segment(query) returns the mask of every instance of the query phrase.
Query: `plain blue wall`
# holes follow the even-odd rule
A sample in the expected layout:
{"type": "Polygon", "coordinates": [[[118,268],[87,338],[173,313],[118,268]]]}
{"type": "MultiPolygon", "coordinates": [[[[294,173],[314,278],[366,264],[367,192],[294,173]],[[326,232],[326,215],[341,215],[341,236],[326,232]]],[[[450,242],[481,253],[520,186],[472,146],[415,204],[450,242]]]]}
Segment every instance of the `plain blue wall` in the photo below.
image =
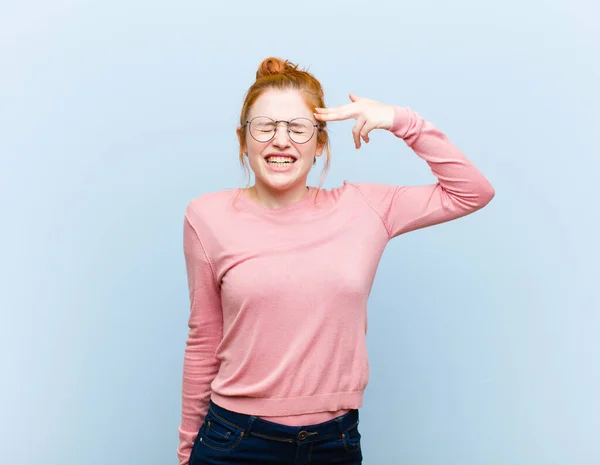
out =
{"type": "MultiPolygon", "coordinates": [[[[188,300],[182,246],[183,211],[189,201],[205,192],[245,185],[244,173],[237,163],[235,127],[243,97],[261,60],[273,54],[306,65],[323,82],[328,105],[348,103],[348,93],[413,108],[445,132],[493,182],[497,195],[487,208],[467,218],[393,239],[384,255],[370,299],[368,347],[372,372],[361,414],[365,465],[596,465],[600,463],[600,327],[598,219],[600,36],[597,29],[598,7],[582,1],[480,2],[476,0],[403,2],[368,1],[227,2],[206,6],[197,1],[3,1],[0,5],[0,52],[1,362],[0,462],[8,464],[42,463],[46,465],[175,464],[183,355],[187,332],[188,300]]],[[[403,142],[384,132],[373,132],[371,144],[355,151],[348,121],[331,125],[333,162],[325,187],[337,186],[345,180],[405,184],[433,183],[429,169],[403,142]]],[[[319,164],[310,183],[318,184],[319,164]]]]}

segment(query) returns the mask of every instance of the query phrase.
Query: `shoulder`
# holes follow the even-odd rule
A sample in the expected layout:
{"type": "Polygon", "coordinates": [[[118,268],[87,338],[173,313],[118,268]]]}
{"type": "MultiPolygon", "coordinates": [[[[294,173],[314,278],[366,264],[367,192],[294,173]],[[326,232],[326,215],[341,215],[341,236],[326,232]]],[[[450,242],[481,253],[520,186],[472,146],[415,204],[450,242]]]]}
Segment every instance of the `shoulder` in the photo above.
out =
{"type": "Polygon", "coordinates": [[[368,189],[369,183],[351,182],[345,179],[342,184],[328,189],[324,188],[319,189],[319,195],[336,201],[350,197],[357,194],[360,195],[365,188],[368,189]]]}
{"type": "Polygon", "coordinates": [[[186,234],[190,234],[199,239],[203,245],[206,253],[210,253],[210,249],[218,242],[218,238],[223,236],[223,232],[228,231],[232,219],[231,210],[237,194],[240,192],[238,188],[211,192],[207,192],[189,201],[186,207],[184,217],[184,230],[186,234]]]}
{"type": "Polygon", "coordinates": [[[350,211],[354,214],[360,212],[375,211],[380,217],[388,209],[396,194],[399,188],[398,186],[364,182],[353,182],[344,180],[342,185],[329,189],[319,189],[319,204],[335,206],[339,211],[350,211]]]}
{"type": "Polygon", "coordinates": [[[373,211],[381,218],[386,217],[389,210],[397,197],[397,193],[402,187],[395,185],[364,182],[353,182],[345,181],[343,186],[345,194],[346,201],[351,203],[355,206],[360,204],[366,208],[373,211]]]}
{"type": "Polygon", "coordinates": [[[399,186],[364,182],[351,182],[346,180],[341,188],[342,192],[346,192],[348,196],[353,197],[357,196],[370,203],[373,201],[377,202],[382,200],[382,198],[388,198],[394,195],[399,188],[399,186]]]}
{"type": "Polygon", "coordinates": [[[240,190],[236,188],[235,188],[205,193],[189,201],[185,210],[185,216],[190,221],[198,220],[218,214],[223,214],[231,206],[240,190]]]}

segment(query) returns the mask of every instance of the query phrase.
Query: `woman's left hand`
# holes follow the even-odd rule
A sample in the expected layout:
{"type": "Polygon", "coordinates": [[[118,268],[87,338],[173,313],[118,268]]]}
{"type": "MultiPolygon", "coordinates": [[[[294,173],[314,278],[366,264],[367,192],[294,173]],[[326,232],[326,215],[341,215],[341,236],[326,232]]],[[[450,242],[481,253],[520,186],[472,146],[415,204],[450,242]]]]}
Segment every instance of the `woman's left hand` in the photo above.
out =
{"type": "Polygon", "coordinates": [[[352,103],[332,108],[316,108],[315,119],[322,121],[338,121],[352,118],[357,119],[352,131],[356,148],[359,149],[361,145],[361,137],[366,144],[370,141],[368,133],[374,129],[384,129],[388,130],[392,127],[395,113],[393,106],[384,104],[373,100],[358,97],[350,92],[349,96],[352,103]]]}

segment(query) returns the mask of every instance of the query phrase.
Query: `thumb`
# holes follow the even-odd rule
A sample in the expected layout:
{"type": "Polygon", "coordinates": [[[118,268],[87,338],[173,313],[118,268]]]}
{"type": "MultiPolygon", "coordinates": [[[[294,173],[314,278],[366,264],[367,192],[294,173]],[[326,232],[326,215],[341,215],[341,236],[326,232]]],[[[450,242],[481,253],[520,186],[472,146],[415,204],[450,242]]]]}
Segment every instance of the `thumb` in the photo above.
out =
{"type": "Polygon", "coordinates": [[[353,103],[354,102],[355,102],[361,98],[359,97],[353,93],[349,93],[349,96],[353,103]]]}

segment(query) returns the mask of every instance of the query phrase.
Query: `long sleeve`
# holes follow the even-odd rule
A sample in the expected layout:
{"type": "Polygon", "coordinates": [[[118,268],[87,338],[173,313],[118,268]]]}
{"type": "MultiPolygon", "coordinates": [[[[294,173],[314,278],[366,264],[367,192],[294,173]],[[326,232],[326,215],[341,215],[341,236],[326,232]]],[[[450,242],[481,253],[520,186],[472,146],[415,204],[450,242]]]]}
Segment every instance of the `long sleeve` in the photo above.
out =
{"type": "Polygon", "coordinates": [[[184,249],[190,300],[189,332],[186,344],[183,368],[182,397],[182,416],[179,432],[180,443],[177,451],[180,465],[184,465],[188,463],[193,443],[206,414],[211,392],[211,384],[219,369],[219,362],[215,357],[215,351],[222,338],[223,325],[220,292],[215,279],[212,265],[195,230],[190,222],[186,211],[183,234],[184,240],[184,249]]]}
{"type": "Polygon", "coordinates": [[[419,186],[393,186],[377,184],[355,183],[371,206],[381,217],[389,235],[390,239],[403,233],[452,220],[469,214],[487,205],[495,195],[494,189],[487,179],[447,137],[430,122],[424,120],[419,114],[408,108],[395,106],[395,116],[393,125],[390,130],[395,136],[401,138],[421,158],[426,161],[438,181],[434,184],[419,186]]]}

